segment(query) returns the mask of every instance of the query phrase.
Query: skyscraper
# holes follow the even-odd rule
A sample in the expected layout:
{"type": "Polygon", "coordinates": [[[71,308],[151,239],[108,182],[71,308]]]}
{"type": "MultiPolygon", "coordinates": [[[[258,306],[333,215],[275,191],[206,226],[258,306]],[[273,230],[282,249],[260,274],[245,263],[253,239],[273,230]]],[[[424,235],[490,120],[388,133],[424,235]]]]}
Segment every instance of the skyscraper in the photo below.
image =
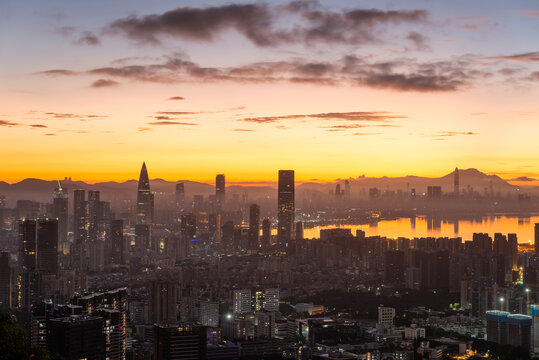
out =
{"type": "Polygon", "coordinates": [[[223,174],[220,174],[216,175],[216,211],[219,213],[223,211],[225,207],[225,175],[223,174]]]}
{"type": "Polygon", "coordinates": [[[150,184],[148,174],[145,163],[143,163],[141,170],[138,184],[137,201],[136,224],[135,230],[137,239],[137,244],[140,248],[149,249],[151,248],[151,225],[153,221],[153,217],[154,199],[153,195],[150,191],[150,184]]]}
{"type": "Polygon", "coordinates": [[[262,222],[262,233],[261,244],[264,249],[269,249],[271,245],[271,220],[267,218],[265,218],[262,222]]]}
{"type": "Polygon", "coordinates": [[[177,321],[176,307],[177,299],[177,293],[178,291],[175,279],[164,277],[166,278],[159,277],[149,283],[148,288],[150,296],[150,320],[155,323],[173,323],[177,321]]]}
{"type": "Polygon", "coordinates": [[[111,235],[110,239],[111,245],[110,259],[112,264],[123,264],[123,249],[124,245],[123,230],[123,220],[112,220],[111,225],[111,235]]]}
{"type": "Polygon", "coordinates": [[[535,244],[535,255],[538,256],[539,256],[539,223],[535,223],[535,238],[534,236],[535,244]]]}
{"type": "Polygon", "coordinates": [[[250,207],[249,223],[248,244],[248,250],[254,250],[258,249],[259,245],[260,218],[260,206],[256,204],[251,204],[250,207]]]}
{"type": "Polygon", "coordinates": [[[100,196],[100,192],[93,190],[88,191],[87,210],[87,224],[86,226],[87,230],[88,240],[92,241],[98,238],[98,219],[100,196]]]}
{"type": "Polygon", "coordinates": [[[59,242],[62,243],[67,241],[68,221],[68,198],[69,198],[67,189],[62,187],[60,182],[58,180],[58,188],[54,188],[53,199],[53,217],[58,218],[58,228],[59,242]]]}
{"type": "Polygon", "coordinates": [[[175,193],[176,197],[176,206],[179,214],[181,214],[185,209],[185,190],[184,183],[177,183],[176,185],[176,189],[175,193]]]}
{"type": "Polygon", "coordinates": [[[10,252],[6,251],[1,251],[0,254],[0,307],[11,308],[12,306],[12,278],[11,257],[10,252]]]}
{"type": "Polygon", "coordinates": [[[459,172],[458,167],[456,167],[454,173],[454,194],[458,199],[460,192],[460,190],[459,185],[460,187],[459,178],[459,172]]]}
{"type": "Polygon", "coordinates": [[[223,174],[218,174],[215,178],[215,203],[216,201],[215,207],[218,213],[224,210],[225,206],[225,175],[223,174]]]}
{"type": "Polygon", "coordinates": [[[80,244],[85,242],[87,238],[86,228],[87,206],[85,199],[85,191],[78,189],[73,191],[74,205],[74,244],[80,244]]]}
{"type": "Polygon", "coordinates": [[[36,242],[37,238],[37,225],[35,220],[24,220],[19,222],[19,274],[18,283],[19,281],[18,307],[22,310],[30,310],[32,302],[36,300],[37,292],[36,264],[37,264],[36,258],[37,246],[36,242]]]}
{"type": "Polygon", "coordinates": [[[105,359],[105,344],[106,346],[104,327],[104,319],[100,317],[75,315],[69,316],[71,317],[52,319],[48,322],[46,342],[48,350],[53,354],[58,353],[62,358],[69,359],[105,359]]]}
{"type": "Polygon", "coordinates": [[[37,222],[37,270],[40,275],[58,275],[58,220],[54,219],[39,219],[37,222]]]}
{"type": "Polygon", "coordinates": [[[293,228],[295,211],[294,170],[279,170],[278,189],[278,244],[282,249],[289,243],[292,237],[293,228]]]}

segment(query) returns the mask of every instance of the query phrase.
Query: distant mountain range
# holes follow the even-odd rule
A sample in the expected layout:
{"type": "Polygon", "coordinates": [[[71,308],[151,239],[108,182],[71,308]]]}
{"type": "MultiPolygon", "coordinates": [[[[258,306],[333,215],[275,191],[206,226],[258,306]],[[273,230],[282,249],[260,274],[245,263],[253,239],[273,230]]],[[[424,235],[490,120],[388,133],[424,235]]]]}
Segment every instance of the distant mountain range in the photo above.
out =
{"type": "MultiPolygon", "coordinates": [[[[408,191],[415,187],[417,193],[425,192],[428,185],[441,186],[444,192],[453,192],[454,171],[442,177],[434,178],[414,176],[396,177],[367,177],[363,176],[347,179],[350,183],[352,195],[365,191],[369,188],[376,187],[383,191],[387,189],[408,191]]],[[[7,206],[11,207],[15,206],[16,200],[23,199],[44,202],[51,202],[53,189],[58,187],[58,182],[30,178],[11,184],[0,182],[0,195],[6,196],[7,206]]],[[[136,196],[137,186],[137,180],[130,180],[123,182],[103,182],[91,184],[80,181],[67,181],[62,180],[61,184],[70,192],[75,189],[92,190],[100,190],[102,200],[120,201],[125,199],[134,200],[136,196]]],[[[517,186],[510,184],[496,175],[488,175],[476,169],[459,169],[460,190],[470,187],[481,193],[492,186],[493,191],[504,193],[517,191],[517,186]]],[[[214,193],[214,185],[186,180],[172,182],[161,179],[152,179],[151,184],[151,189],[157,196],[174,193],[176,183],[183,181],[187,198],[195,194],[200,194],[206,196],[214,193]]],[[[255,199],[265,197],[276,197],[276,184],[272,186],[253,186],[237,185],[227,186],[227,194],[248,194],[249,199],[255,199]]],[[[343,188],[345,179],[340,179],[333,182],[325,183],[306,182],[296,186],[297,196],[315,192],[322,194],[327,194],[334,191],[337,183],[343,188]]],[[[530,193],[539,193],[536,187],[525,189],[530,193]]]]}

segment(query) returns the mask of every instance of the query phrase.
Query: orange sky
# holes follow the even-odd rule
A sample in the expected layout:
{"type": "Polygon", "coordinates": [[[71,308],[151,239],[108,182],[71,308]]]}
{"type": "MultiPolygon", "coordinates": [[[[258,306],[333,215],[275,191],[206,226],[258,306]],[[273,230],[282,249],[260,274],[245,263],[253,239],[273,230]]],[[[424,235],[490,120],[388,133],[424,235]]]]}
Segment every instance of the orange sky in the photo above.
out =
{"type": "MultiPolygon", "coordinates": [[[[152,6],[119,2],[105,15],[98,11],[99,4],[88,4],[85,11],[61,7],[55,0],[49,4],[13,5],[0,30],[13,35],[5,40],[0,77],[0,181],[15,182],[30,177],[46,179],[71,178],[90,182],[135,179],[143,161],[147,162],[151,178],[178,179],[212,182],[216,173],[227,173],[227,181],[275,181],[278,169],[295,169],[297,181],[321,181],[360,176],[443,176],[455,168],[474,168],[509,179],[520,177],[539,178],[537,135],[539,131],[539,82],[533,80],[539,64],[539,54],[534,58],[528,36],[539,31],[539,20],[517,11],[525,2],[514,8],[505,3],[494,9],[477,5],[456,7],[418,2],[398,2],[404,20],[399,25],[390,22],[372,25],[382,37],[371,42],[350,38],[331,43],[322,40],[261,46],[237,29],[215,25],[219,32],[209,39],[195,38],[172,25],[169,35],[153,34],[163,42],[146,45],[121,34],[121,29],[112,35],[102,30],[135,11],[141,15],[188,11],[169,2],[152,6]],[[349,119],[350,113],[372,113],[376,119],[349,119]],[[55,21],[52,10],[64,13],[55,21]],[[344,63],[353,57],[354,67],[344,63]],[[420,34],[402,38],[400,34],[420,34]],[[95,44],[88,34],[95,35],[95,44]]],[[[338,13],[359,5],[342,1],[320,4],[318,10],[338,13]]],[[[220,4],[203,1],[185,5],[220,8],[220,4]]],[[[273,28],[286,27],[271,17],[273,28]]],[[[526,181],[518,185],[539,185],[526,181]]]]}

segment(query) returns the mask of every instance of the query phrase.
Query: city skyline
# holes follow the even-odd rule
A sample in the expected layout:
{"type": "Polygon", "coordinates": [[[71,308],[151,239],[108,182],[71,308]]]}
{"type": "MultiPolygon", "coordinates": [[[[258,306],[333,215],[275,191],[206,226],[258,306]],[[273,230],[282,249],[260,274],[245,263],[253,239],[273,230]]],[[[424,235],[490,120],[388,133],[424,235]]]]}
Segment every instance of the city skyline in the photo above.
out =
{"type": "Polygon", "coordinates": [[[0,77],[0,117],[3,181],[15,182],[32,176],[52,180],[67,176],[91,182],[129,180],[142,159],[152,165],[152,173],[166,179],[183,178],[208,182],[219,171],[228,174],[227,181],[266,181],[280,168],[296,169],[298,181],[325,181],[367,174],[371,176],[444,175],[444,169],[481,167],[484,172],[499,174],[503,179],[539,178],[534,137],[537,129],[538,54],[531,37],[539,27],[537,4],[532,1],[459,3],[393,2],[298,2],[279,1],[222,3],[215,1],[146,3],[142,2],[90,3],[73,7],[63,1],[3,4],[0,29],[3,34],[17,33],[16,37],[3,36],[0,77]],[[208,26],[203,30],[168,22],[169,18],[195,16],[208,26]],[[293,32],[286,20],[298,26],[293,32]],[[260,24],[269,31],[255,31],[260,24]]]}

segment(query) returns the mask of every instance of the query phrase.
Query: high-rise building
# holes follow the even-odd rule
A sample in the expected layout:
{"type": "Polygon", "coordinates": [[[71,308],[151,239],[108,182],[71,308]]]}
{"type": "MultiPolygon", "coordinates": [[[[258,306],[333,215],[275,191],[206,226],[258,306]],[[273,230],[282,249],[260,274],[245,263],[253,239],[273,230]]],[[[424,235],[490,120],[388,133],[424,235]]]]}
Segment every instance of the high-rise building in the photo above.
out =
{"type": "Polygon", "coordinates": [[[87,227],[88,240],[92,241],[99,238],[98,225],[99,210],[100,196],[100,192],[93,190],[88,191],[87,210],[87,222],[86,229],[87,227]]]}
{"type": "Polygon", "coordinates": [[[126,333],[125,324],[123,319],[123,315],[120,311],[111,309],[98,309],[92,313],[103,319],[103,331],[105,335],[105,355],[104,359],[111,360],[126,360],[126,333]]]}
{"type": "Polygon", "coordinates": [[[185,211],[185,190],[184,183],[177,183],[176,185],[176,189],[175,193],[176,199],[177,219],[179,219],[179,215],[184,211],[185,211]]]}
{"type": "Polygon", "coordinates": [[[10,252],[6,251],[1,251],[0,254],[0,307],[8,308],[8,309],[12,307],[12,276],[13,276],[11,264],[11,257],[10,252]]]}
{"type": "Polygon", "coordinates": [[[304,238],[304,223],[301,221],[297,221],[294,226],[294,239],[296,240],[300,240],[304,238]]]}
{"type": "Polygon", "coordinates": [[[251,289],[237,289],[233,291],[233,310],[234,314],[245,314],[250,313],[252,310],[251,289]]]}
{"type": "Polygon", "coordinates": [[[454,173],[454,195],[458,198],[460,194],[460,189],[459,172],[458,167],[456,167],[454,173]]]}
{"type": "Polygon", "coordinates": [[[535,223],[535,229],[534,227],[535,237],[534,236],[535,244],[535,255],[538,256],[539,256],[539,223],[535,223]]]}
{"type": "Polygon", "coordinates": [[[58,353],[62,358],[69,359],[83,359],[94,360],[105,359],[106,350],[105,346],[104,319],[100,317],[80,315],[74,315],[64,318],[50,319],[47,325],[47,336],[46,340],[47,348],[52,354],[58,353]]]}
{"type": "Polygon", "coordinates": [[[78,189],[73,191],[74,207],[73,205],[74,213],[74,244],[80,244],[84,243],[87,239],[87,230],[86,226],[87,220],[87,204],[85,200],[85,191],[78,189]]]}
{"type": "Polygon", "coordinates": [[[294,170],[279,170],[278,189],[278,244],[280,248],[285,248],[292,238],[293,227],[295,215],[295,197],[294,174],[294,170]]]}
{"type": "Polygon", "coordinates": [[[225,208],[225,201],[226,197],[225,188],[225,175],[223,174],[217,174],[216,177],[216,210],[218,213],[222,212],[225,208]]]}
{"type": "Polygon", "coordinates": [[[58,275],[58,220],[54,219],[39,219],[37,222],[37,270],[40,275],[58,275]]]}
{"type": "Polygon", "coordinates": [[[69,198],[67,189],[62,187],[58,180],[58,188],[54,188],[53,199],[53,215],[58,221],[58,234],[59,242],[63,243],[67,241],[68,224],[68,198],[69,198]]]}
{"type": "Polygon", "coordinates": [[[150,295],[150,320],[155,323],[173,323],[177,321],[176,307],[177,299],[177,285],[174,279],[166,279],[159,278],[149,283],[148,288],[150,295]]]}
{"type": "Polygon", "coordinates": [[[405,255],[403,251],[385,251],[385,282],[392,284],[400,285],[404,284],[404,273],[406,265],[405,260],[405,255]]]}
{"type": "Polygon", "coordinates": [[[155,324],[153,328],[154,342],[154,360],[185,359],[206,359],[206,327],[201,325],[179,323],[178,325],[161,325],[155,324]]]}
{"type": "Polygon", "coordinates": [[[151,249],[151,226],[153,222],[154,206],[154,197],[150,190],[150,184],[147,169],[145,163],[143,163],[141,170],[138,184],[137,199],[136,225],[146,225],[144,226],[136,226],[135,229],[138,245],[146,249],[151,249]]]}
{"type": "Polygon", "coordinates": [[[22,310],[30,310],[33,302],[36,300],[37,294],[37,254],[37,224],[35,220],[24,220],[19,222],[19,254],[18,261],[19,267],[18,284],[19,288],[18,295],[18,307],[22,310]]]}
{"type": "Polygon", "coordinates": [[[259,242],[260,220],[260,206],[256,204],[250,204],[249,221],[248,247],[249,250],[257,250],[259,246],[259,242]]]}
{"type": "Polygon", "coordinates": [[[123,220],[112,220],[111,225],[111,229],[110,244],[111,242],[110,250],[111,250],[110,254],[111,264],[123,264],[124,239],[123,234],[123,220]]]}
{"type": "Polygon", "coordinates": [[[262,233],[261,244],[264,249],[269,249],[271,246],[271,220],[267,218],[265,218],[262,222],[262,233]]]}

